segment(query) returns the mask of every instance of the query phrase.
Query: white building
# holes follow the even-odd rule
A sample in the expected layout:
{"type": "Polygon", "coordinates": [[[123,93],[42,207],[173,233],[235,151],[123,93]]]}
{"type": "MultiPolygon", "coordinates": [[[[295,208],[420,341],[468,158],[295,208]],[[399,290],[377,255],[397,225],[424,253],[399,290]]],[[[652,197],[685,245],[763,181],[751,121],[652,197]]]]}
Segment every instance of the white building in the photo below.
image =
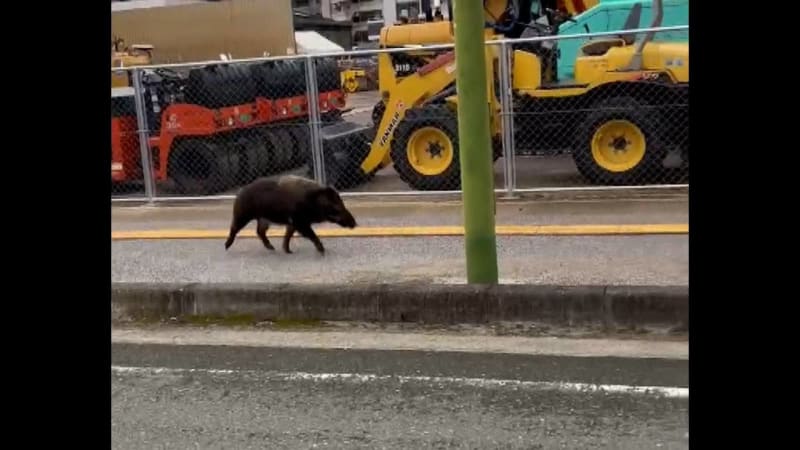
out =
{"type": "MultiPolygon", "coordinates": [[[[294,9],[314,15],[318,14],[323,17],[339,21],[353,21],[353,42],[360,47],[369,46],[370,42],[376,42],[381,28],[386,24],[397,23],[401,18],[416,19],[420,17],[422,9],[422,0],[292,0],[294,9]]],[[[430,0],[431,8],[440,7],[441,0],[430,0]]]]}

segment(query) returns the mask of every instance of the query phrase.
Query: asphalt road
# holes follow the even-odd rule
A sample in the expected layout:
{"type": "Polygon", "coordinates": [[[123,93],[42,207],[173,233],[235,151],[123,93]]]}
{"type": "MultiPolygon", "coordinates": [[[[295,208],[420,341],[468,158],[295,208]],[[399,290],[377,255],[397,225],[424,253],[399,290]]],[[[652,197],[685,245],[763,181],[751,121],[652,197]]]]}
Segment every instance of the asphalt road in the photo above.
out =
{"type": "MultiPolygon", "coordinates": [[[[226,253],[222,240],[164,240],[112,241],[112,282],[299,282],[303,283],[358,282],[381,283],[410,281],[445,283],[464,283],[465,277],[463,237],[387,238],[324,238],[327,254],[319,257],[309,240],[295,238],[291,241],[294,254],[288,255],[280,251],[270,252],[255,238],[240,238],[226,253]]],[[[511,283],[655,285],[684,285],[688,283],[688,235],[665,235],[660,236],[556,237],[498,237],[498,257],[501,282],[511,283]]]]}
{"type": "Polygon", "coordinates": [[[112,397],[112,449],[188,448],[277,449],[288,448],[376,448],[399,449],[452,448],[688,449],[688,361],[667,360],[451,353],[435,352],[131,345],[112,345],[111,393],[112,397]],[[661,387],[672,396],[625,391],[629,385],[661,387]],[[606,391],[586,390],[587,385],[606,391]]]}

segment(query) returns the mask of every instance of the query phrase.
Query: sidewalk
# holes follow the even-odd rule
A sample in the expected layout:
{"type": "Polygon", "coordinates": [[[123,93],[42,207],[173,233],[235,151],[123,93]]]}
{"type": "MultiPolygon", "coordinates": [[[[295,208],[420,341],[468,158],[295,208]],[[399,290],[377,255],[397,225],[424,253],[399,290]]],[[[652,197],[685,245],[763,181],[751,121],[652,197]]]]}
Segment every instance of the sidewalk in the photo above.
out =
{"type": "Polygon", "coordinates": [[[441,323],[486,323],[494,321],[532,321],[547,328],[562,327],[573,330],[646,329],[686,330],[688,322],[688,233],[688,213],[687,200],[647,200],[516,202],[497,204],[497,223],[508,231],[512,226],[532,233],[506,233],[496,238],[501,287],[466,286],[463,235],[419,235],[424,232],[461,225],[461,206],[457,203],[387,203],[347,202],[361,225],[352,231],[368,235],[381,227],[382,237],[332,236],[342,229],[332,226],[316,226],[327,252],[321,257],[308,240],[294,236],[291,255],[280,251],[282,226],[269,231],[277,251],[267,251],[249,226],[227,252],[223,244],[230,218],[230,203],[169,207],[112,208],[112,319],[143,318],[166,320],[244,319],[248,323],[277,319],[441,323]],[[641,229],[649,225],[659,232],[635,235],[618,230],[625,224],[641,229]],[[151,233],[147,240],[135,238],[135,233],[151,233]],[[603,224],[607,229],[602,236],[597,231],[603,224]],[[129,233],[123,239],[113,233],[129,233]],[[205,232],[204,239],[191,237],[205,232]],[[567,229],[572,235],[557,235],[567,229]]]}
{"type": "MultiPolygon", "coordinates": [[[[316,227],[327,252],[325,256],[318,255],[310,242],[297,236],[292,239],[293,254],[287,255],[280,250],[282,227],[270,230],[270,237],[278,251],[267,251],[254,235],[255,224],[249,225],[227,253],[222,246],[230,221],[230,204],[182,207],[112,208],[112,231],[151,230],[156,239],[112,240],[112,282],[166,282],[375,283],[417,282],[450,284],[465,282],[463,236],[430,236],[394,237],[391,232],[381,237],[333,237],[324,233],[341,231],[336,226],[324,225],[316,227]],[[212,230],[208,239],[159,239],[158,235],[177,231],[178,235],[196,230],[212,230]]],[[[547,232],[533,236],[497,236],[500,282],[512,284],[688,285],[688,234],[626,235],[598,236],[585,226],[581,236],[553,236],[547,232]]],[[[618,225],[622,224],[687,225],[688,208],[686,200],[643,201],[499,203],[497,209],[497,225],[583,225],[618,225]]],[[[416,204],[354,204],[350,207],[361,225],[354,232],[363,232],[375,227],[391,227],[395,235],[408,227],[461,225],[461,207],[458,203],[416,204]]]]}

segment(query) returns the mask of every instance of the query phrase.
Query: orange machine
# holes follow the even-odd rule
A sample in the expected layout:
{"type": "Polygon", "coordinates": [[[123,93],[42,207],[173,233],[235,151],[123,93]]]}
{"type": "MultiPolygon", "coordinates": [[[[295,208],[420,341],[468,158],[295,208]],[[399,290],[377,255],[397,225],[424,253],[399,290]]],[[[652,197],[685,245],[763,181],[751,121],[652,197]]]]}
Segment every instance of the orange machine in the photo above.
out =
{"type": "MultiPolygon", "coordinates": [[[[147,74],[143,80],[145,110],[155,182],[171,179],[183,193],[204,194],[219,191],[251,180],[255,177],[290,168],[308,161],[310,157],[308,129],[308,102],[306,90],[304,61],[272,61],[245,65],[216,65],[190,70],[188,74],[159,69],[147,74]]],[[[112,97],[112,182],[142,180],[141,155],[133,94],[112,97]]],[[[318,71],[319,111],[325,121],[338,118],[345,103],[345,96],[338,82],[338,70],[334,61],[317,62],[318,71]]]]}

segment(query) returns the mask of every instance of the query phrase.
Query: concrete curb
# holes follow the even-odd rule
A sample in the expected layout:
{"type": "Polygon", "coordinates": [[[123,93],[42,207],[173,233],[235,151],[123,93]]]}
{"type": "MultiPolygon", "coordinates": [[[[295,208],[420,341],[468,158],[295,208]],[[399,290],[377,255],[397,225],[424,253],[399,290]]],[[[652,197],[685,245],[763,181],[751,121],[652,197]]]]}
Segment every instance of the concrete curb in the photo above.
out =
{"type": "Polygon", "coordinates": [[[247,316],[254,320],[311,320],[389,322],[415,322],[433,324],[482,323],[502,321],[531,321],[563,326],[643,327],[650,326],[666,326],[684,330],[688,329],[689,286],[578,286],[510,285],[484,286],[432,284],[316,284],[308,285],[286,284],[182,284],[112,283],[111,321],[188,319],[194,316],[218,318],[247,316]]]}

